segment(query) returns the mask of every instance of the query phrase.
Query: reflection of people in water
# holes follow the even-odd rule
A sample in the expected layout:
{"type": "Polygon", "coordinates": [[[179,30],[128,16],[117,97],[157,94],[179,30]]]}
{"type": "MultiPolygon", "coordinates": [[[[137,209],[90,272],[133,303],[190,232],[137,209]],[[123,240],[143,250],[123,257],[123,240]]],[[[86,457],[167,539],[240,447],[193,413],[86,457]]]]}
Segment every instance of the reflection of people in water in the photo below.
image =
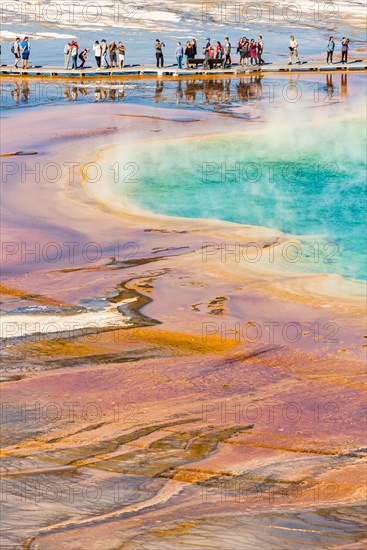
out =
{"type": "Polygon", "coordinates": [[[64,85],[64,98],[68,100],[69,101],[74,101],[77,99],[78,95],[78,91],[77,86],[64,85]]]}
{"type": "Polygon", "coordinates": [[[231,101],[231,81],[230,79],[226,79],[224,82],[224,98],[223,98],[225,103],[230,103],[231,101]]]}
{"type": "Polygon", "coordinates": [[[290,85],[295,82],[299,81],[300,77],[300,73],[290,72],[289,74],[288,81],[290,85]]]}
{"type": "Polygon", "coordinates": [[[348,97],[347,82],[347,73],[343,73],[345,74],[341,74],[341,84],[340,89],[341,91],[340,96],[341,94],[341,99],[345,99],[348,97]]]}
{"type": "Polygon", "coordinates": [[[224,97],[225,81],[222,79],[215,79],[217,80],[204,81],[203,84],[204,103],[208,105],[211,101],[215,104],[221,103],[223,101],[224,97]]]}
{"type": "Polygon", "coordinates": [[[18,105],[20,101],[20,87],[18,82],[16,81],[14,84],[14,88],[11,93],[11,94],[16,105],[18,105]]]}
{"type": "Polygon", "coordinates": [[[116,100],[116,88],[112,86],[109,90],[109,101],[111,102],[115,102],[116,100]]]}
{"type": "Polygon", "coordinates": [[[64,87],[64,98],[68,100],[70,100],[70,86],[67,84],[65,84],[64,87]]]}
{"type": "Polygon", "coordinates": [[[326,76],[326,88],[327,98],[328,100],[332,100],[335,93],[335,87],[333,83],[333,76],[331,73],[327,73],[326,76]]]}
{"type": "Polygon", "coordinates": [[[123,86],[119,86],[118,95],[118,99],[119,101],[124,99],[125,95],[125,87],[123,86]]]}
{"type": "Polygon", "coordinates": [[[296,100],[296,99],[300,97],[300,88],[297,84],[300,79],[300,73],[290,72],[288,76],[288,85],[282,89],[282,95],[285,101],[292,102],[296,100]]]}
{"type": "Polygon", "coordinates": [[[24,81],[22,84],[21,97],[21,103],[28,104],[30,92],[29,86],[27,81],[24,81]]]}
{"type": "Polygon", "coordinates": [[[261,77],[257,76],[252,76],[250,77],[241,77],[237,86],[237,93],[238,97],[243,103],[247,103],[248,101],[259,100],[262,98],[262,86],[261,77]]]}
{"type": "Polygon", "coordinates": [[[155,97],[155,101],[156,103],[160,103],[162,101],[162,97],[164,85],[164,82],[159,80],[156,81],[155,97]]]}
{"type": "Polygon", "coordinates": [[[256,99],[257,100],[261,98],[261,94],[259,91],[259,86],[261,86],[261,81],[262,80],[257,77],[251,77],[249,84],[249,99],[252,100],[256,99]]]}
{"type": "Polygon", "coordinates": [[[212,97],[212,90],[208,81],[203,81],[203,90],[202,88],[203,94],[203,100],[204,104],[209,104],[210,101],[212,97]]]}
{"type": "Polygon", "coordinates": [[[196,89],[195,80],[186,80],[186,88],[185,86],[184,96],[187,104],[191,104],[195,103],[196,97],[196,89]]]}
{"type": "Polygon", "coordinates": [[[262,77],[256,77],[257,87],[257,99],[261,100],[262,98],[263,93],[262,84],[262,77]]]}
{"type": "Polygon", "coordinates": [[[96,103],[97,102],[102,101],[105,101],[107,98],[107,93],[104,87],[102,86],[97,86],[95,89],[95,94],[94,94],[96,103]]]}
{"type": "Polygon", "coordinates": [[[182,100],[184,95],[183,92],[182,86],[182,82],[180,79],[177,84],[176,91],[175,90],[176,101],[176,105],[178,105],[182,100]]]}

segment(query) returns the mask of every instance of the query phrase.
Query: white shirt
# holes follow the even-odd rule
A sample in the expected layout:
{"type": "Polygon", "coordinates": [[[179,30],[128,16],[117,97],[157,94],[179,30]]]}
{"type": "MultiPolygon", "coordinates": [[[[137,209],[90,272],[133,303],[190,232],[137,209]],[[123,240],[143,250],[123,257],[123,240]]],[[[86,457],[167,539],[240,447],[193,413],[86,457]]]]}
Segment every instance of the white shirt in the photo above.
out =
{"type": "Polygon", "coordinates": [[[93,46],[93,49],[95,53],[95,57],[101,57],[101,54],[102,50],[100,45],[98,44],[93,46]]]}
{"type": "Polygon", "coordinates": [[[20,53],[20,43],[15,41],[13,45],[14,49],[15,54],[16,53],[20,53]]]}
{"type": "Polygon", "coordinates": [[[296,49],[298,46],[297,42],[294,38],[294,40],[290,39],[290,47],[296,49]]]}

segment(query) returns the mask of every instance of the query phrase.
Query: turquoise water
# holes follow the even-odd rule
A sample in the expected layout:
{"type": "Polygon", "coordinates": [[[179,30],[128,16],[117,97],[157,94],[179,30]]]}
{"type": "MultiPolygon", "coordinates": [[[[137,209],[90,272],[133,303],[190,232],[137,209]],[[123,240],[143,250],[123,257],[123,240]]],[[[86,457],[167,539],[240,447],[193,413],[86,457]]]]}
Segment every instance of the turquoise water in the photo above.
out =
{"type": "Polygon", "coordinates": [[[295,269],[308,269],[319,272],[337,273],[349,278],[362,280],[366,278],[366,183],[365,125],[360,117],[342,121],[293,125],[288,123],[283,125],[281,120],[265,125],[263,129],[249,133],[218,136],[202,139],[177,139],[152,142],[141,147],[136,151],[134,160],[140,168],[135,183],[128,183],[124,190],[133,201],[157,213],[174,216],[223,220],[278,229],[302,239],[302,254],[294,252],[296,260],[292,262],[295,269]]]}

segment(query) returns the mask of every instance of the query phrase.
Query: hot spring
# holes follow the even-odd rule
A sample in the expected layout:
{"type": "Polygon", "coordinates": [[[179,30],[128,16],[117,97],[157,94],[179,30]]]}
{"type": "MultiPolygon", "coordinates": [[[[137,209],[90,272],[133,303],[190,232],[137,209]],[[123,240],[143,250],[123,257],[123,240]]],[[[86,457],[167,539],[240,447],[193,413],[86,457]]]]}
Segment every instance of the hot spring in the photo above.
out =
{"type": "Polygon", "coordinates": [[[243,132],[227,133],[222,119],[223,134],[163,139],[159,133],[147,140],[118,146],[109,157],[119,161],[119,165],[127,167],[122,185],[111,173],[105,193],[114,204],[125,201],[151,213],[178,217],[220,220],[277,229],[296,237],[303,249],[300,257],[286,266],[291,269],[338,274],[350,279],[362,280],[366,279],[366,245],[365,241],[366,203],[365,184],[366,168],[365,139],[366,130],[362,117],[356,108],[350,113],[335,112],[335,117],[319,117],[320,110],[309,109],[310,114],[297,118],[294,110],[281,109],[273,122],[263,121],[256,125],[243,124],[243,132]],[[294,116],[295,120],[285,125],[283,121],[294,116]]]}

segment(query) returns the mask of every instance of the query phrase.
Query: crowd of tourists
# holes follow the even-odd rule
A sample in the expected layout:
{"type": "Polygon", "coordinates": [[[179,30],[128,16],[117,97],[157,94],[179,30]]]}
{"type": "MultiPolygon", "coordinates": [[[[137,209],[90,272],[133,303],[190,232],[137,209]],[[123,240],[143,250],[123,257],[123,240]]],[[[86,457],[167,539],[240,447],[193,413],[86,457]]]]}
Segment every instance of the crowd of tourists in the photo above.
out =
{"type": "MultiPolygon", "coordinates": [[[[239,54],[239,62],[241,66],[260,65],[266,63],[262,57],[264,50],[263,36],[259,35],[257,41],[244,37],[240,38],[237,44],[236,52],[239,54]]],[[[232,47],[228,37],[225,37],[224,45],[219,40],[212,44],[209,36],[203,49],[204,60],[203,64],[204,68],[212,68],[211,60],[220,60],[223,68],[230,68],[232,64],[232,57],[231,59],[232,47]]],[[[185,58],[187,68],[191,68],[196,57],[197,53],[197,43],[195,39],[191,42],[187,42],[184,48],[180,42],[177,42],[175,53],[177,64],[181,70],[185,58]]],[[[292,34],[289,43],[289,65],[293,64],[293,57],[298,65],[301,63],[298,53],[298,43],[292,34]]],[[[333,55],[335,48],[335,42],[332,36],[329,39],[326,50],[327,54],[326,64],[333,64],[333,55]]],[[[350,39],[343,37],[341,42],[342,64],[347,63],[348,59],[348,52],[350,39]]],[[[156,41],[156,49],[157,67],[163,67],[163,53],[162,48],[164,45],[158,38],[156,41]]]]}
{"type": "MultiPolygon", "coordinates": [[[[117,43],[113,40],[108,45],[106,40],[102,38],[101,42],[95,41],[93,48],[97,71],[103,68],[107,69],[112,68],[123,68],[124,64],[126,48],[121,41],[117,43]]],[[[64,68],[69,70],[69,65],[71,61],[71,69],[83,69],[86,61],[90,52],[90,48],[84,48],[79,54],[79,45],[75,40],[65,45],[64,50],[64,68]],[[80,64],[78,67],[78,58],[80,60],[80,64]]]]}
{"type": "MultiPolygon", "coordinates": [[[[105,38],[100,42],[96,40],[92,48],[97,70],[113,68],[124,68],[126,48],[121,41],[117,42],[111,41],[108,45],[105,38]]],[[[219,65],[223,68],[230,68],[232,64],[232,47],[229,37],[225,37],[223,45],[219,40],[214,43],[208,37],[202,51],[202,60],[204,68],[211,68],[215,65],[219,65]]],[[[243,37],[238,40],[236,51],[239,56],[239,62],[241,66],[262,65],[266,62],[263,58],[264,46],[262,36],[258,36],[257,41],[243,37]]],[[[80,48],[77,41],[73,40],[64,46],[64,68],[69,69],[71,64],[71,70],[83,69],[90,53],[90,48],[80,48]]],[[[195,38],[183,45],[179,41],[174,52],[178,68],[182,69],[184,63],[188,69],[198,65],[199,60],[198,53],[198,46],[195,38]]],[[[23,40],[18,37],[10,48],[15,57],[14,67],[18,69],[21,60],[23,69],[28,69],[31,47],[27,36],[23,40]]],[[[289,43],[289,62],[290,66],[294,59],[296,63],[301,64],[298,52],[299,46],[297,41],[292,34],[289,43]]],[[[165,43],[158,39],[155,42],[156,67],[164,68],[164,53],[165,43]]],[[[331,35],[326,48],[326,64],[333,64],[333,56],[335,49],[335,41],[331,35]]],[[[341,43],[341,63],[345,65],[348,61],[349,38],[343,37],[341,43]]]]}

